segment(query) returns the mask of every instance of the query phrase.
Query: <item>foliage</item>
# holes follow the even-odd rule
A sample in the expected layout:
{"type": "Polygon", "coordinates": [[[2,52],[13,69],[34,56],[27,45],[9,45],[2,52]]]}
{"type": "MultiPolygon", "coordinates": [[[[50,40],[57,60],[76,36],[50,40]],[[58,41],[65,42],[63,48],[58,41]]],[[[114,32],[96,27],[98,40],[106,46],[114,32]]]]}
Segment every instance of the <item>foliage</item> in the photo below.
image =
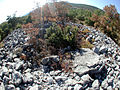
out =
{"type": "Polygon", "coordinates": [[[109,5],[111,6],[105,6],[104,9],[104,14],[101,16],[100,16],[97,14],[93,14],[93,17],[92,15],[91,20],[95,22],[94,25],[96,28],[99,28],[110,37],[118,44],[120,45],[120,30],[119,32],[120,28],[120,17],[119,19],[120,16],[116,9],[114,5],[109,5]]]}
{"type": "Polygon", "coordinates": [[[78,29],[79,28],[67,26],[62,30],[61,27],[60,27],[55,24],[52,24],[54,25],[47,29],[47,31],[45,37],[47,40],[48,45],[51,45],[55,47],[56,48],[61,48],[59,47],[64,48],[68,46],[72,46],[70,47],[75,48],[76,42],[76,36],[78,29]]]}
{"type": "Polygon", "coordinates": [[[7,22],[2,22],[4,23],[0,24],[0,41],[4,39],[7,35],[15,29],[21,28],[22,26],[22,24],[26,24],[27,23],[32,22],[31,17],[29,15],[21,17],[17,17],[14,15],[12,16],[8,16],[7,18],[7,22]]]}
{"type": "Polygon", "coordinates": [[[91,19],[87,19],[85,20],[85,24],[87,24],[89,26],[94,26],[94,21],[90,20],[91,19]]]}
{"type": "Polygon", "coordinates": [[[2,42],[0,42],[0,47],[1,49],[4,45],[4,43],[2,42]]]}

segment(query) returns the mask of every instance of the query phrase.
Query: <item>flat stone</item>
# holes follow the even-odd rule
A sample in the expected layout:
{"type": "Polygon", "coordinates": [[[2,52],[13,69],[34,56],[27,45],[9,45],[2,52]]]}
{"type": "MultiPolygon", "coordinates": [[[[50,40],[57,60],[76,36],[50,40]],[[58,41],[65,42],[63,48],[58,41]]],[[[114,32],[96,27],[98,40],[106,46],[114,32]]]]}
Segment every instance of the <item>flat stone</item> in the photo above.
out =
{"type": "Polygon", "coordinates": [[[98,68],[94,68],[97,66],[100,66],[100,56],[95,53],[91,50],[87,48],[85,49],[84,47],[81,52],[81,55],[75,57],[75,61],[74,59],[73,64],[74,62],[73,66],[74,68],[74,65],[78,64],[77,65],[74,69],[73,67],[73,70],[74,72],[80,74],[78,75],[82,75],[86,73],[89,73],[89,71],[98,71],[98,68]]]}

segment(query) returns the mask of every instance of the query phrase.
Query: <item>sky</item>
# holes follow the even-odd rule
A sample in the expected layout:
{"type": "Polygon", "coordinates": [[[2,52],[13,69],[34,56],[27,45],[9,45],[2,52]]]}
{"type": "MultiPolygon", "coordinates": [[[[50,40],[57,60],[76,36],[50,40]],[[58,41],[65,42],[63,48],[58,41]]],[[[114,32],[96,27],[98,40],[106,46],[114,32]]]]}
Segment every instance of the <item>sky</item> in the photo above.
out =
{"type": "MultiPolygon", "coordinates": [[[[0,0],[0,23],[4,22],[6,20],[7,16],[14,15],[12,14],[16,13],[16,16],[21,16],[25,15],[31,11],[36,7],[36,3],[39,2],[41,6],[42,5],[45,4],[46,1],[49,1],[47,0],[0,0]]],[[[90,5],[95,6],[101,9],[103,9],[104,6],[112,4],[113,5],[115,5],[119,13],[120,13],[120,0],[63,0],[66,1],[73,3],[77,3],[90,5]]]]}

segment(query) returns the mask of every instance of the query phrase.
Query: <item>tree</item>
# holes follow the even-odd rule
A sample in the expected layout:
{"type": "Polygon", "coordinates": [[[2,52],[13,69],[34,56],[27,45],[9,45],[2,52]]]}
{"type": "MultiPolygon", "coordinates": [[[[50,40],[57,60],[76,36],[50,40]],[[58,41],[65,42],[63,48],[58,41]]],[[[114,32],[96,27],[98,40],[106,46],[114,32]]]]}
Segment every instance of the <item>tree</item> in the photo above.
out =
{"type": "Polygon", "coordinates": [[[9,22],[7,23],[12,25],[10,26],[15,29],[16,26],[18,22],[18,20],[15,16],[15,14],[12,18],[12,16],[7,16],[7,19],[5,19],[9,22]]]}

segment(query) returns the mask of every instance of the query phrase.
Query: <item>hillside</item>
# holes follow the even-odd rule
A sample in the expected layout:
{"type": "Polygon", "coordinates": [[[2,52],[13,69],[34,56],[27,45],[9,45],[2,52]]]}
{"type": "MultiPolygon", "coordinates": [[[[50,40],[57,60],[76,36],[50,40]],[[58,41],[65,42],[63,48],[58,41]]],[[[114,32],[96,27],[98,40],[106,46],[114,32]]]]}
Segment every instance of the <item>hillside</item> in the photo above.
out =
{"type": "MultiPolygon", "coordinates": [[[[85,32],[86,28],[89,32],[86,32],[87,38],[86,36],[86,40],[92,41],[92,39],[95,39],[93,43],[94,47],[92,49],[84,48],[79,49],[81,50],[69,51],[69,48],[65,48],[61,51],[63,52],[66,50],[68,50],[70,54],[74,57],[72,61],[73,61],[72,66],[68,68],[69,64],[70,63],[66,63],[64,68],[68,67],[65,72],[64,69],[59,69],[59,62],[61,61],[59,56],[58,55],[54,55],[46,57],[41,60],[41,62],[40,66],[34,61],[29,60],[29,58],[34,58],[35,60],[34,56],[37,55],[37,54],[34,47],[26,42],[31,38],[28,34],[27,36],[25,31],[21,29],[17,29],[15,30],[4,39],[4,43],[5,45],[4,47],[0,49],[0,79],[1,81],[0,90],[16,90],[14,89],[23,90],[41,90],[46,89],[71,90],[81,90],[90,89],[95,90],[104,89],[111,90],[114,88],[119,88],[120,79],[119,81],[120,75],[119,68],[120,62],[119,64],[120,58],[120,48],[115,44],[113,40],[108,37],[104,34],[99,31],[94,29],[95,28],[90,28],[86,26],[82,26],[81,24],[69,23],[66,24],[73,25],[82,28],[79,30],[85,32]],[[26,60],[25,56],[27,56],[26,60]],[[22,55],[22,57],[19,56],[22,55]],[[73,71],[70,70],[72,69],[73,71]]],[[[65,62],[69,62],[70,60],[69,59],[65,62]]]]}
{"type": "Polygon", "coordinates": [[[99,10],[104,11],[94,6],[84,4],[80,4],[70,3],[71,6],[72,4],[72,8],[78,8],[90,10],[94,11],[95,10],[99,10]]]}

